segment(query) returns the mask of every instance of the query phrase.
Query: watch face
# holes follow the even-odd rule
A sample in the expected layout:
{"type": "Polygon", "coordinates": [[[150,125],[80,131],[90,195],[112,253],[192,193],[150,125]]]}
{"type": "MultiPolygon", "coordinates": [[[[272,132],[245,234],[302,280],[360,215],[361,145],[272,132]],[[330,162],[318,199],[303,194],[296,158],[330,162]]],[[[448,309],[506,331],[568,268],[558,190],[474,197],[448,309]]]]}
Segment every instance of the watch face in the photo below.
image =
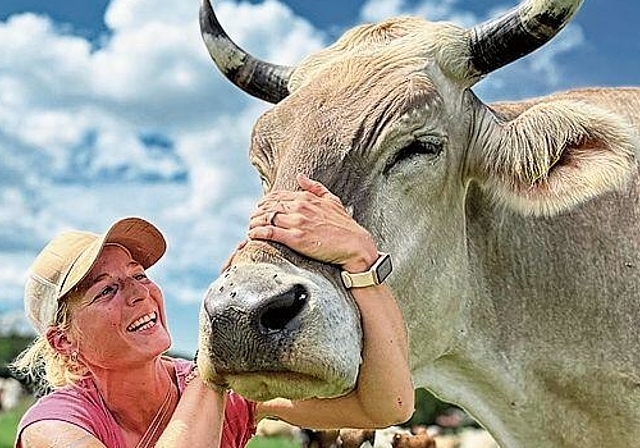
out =
{"type": "Polygon", "coordinates": [[[388,276],[392,271],[392,265],[390,256],[387,253],[383,258],[380,263],[377,267],[376,270],[377,283],[382,283],[388,276]]]}

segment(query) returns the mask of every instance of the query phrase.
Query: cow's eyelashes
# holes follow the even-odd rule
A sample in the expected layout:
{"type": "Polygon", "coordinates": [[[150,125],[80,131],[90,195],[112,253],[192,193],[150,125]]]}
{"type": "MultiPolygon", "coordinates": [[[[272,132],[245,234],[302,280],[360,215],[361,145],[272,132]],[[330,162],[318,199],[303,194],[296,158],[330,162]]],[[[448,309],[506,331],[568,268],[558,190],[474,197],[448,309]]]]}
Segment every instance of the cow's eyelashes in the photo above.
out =
{"type": "Polygon", "coordinates": [[[264,193],[265,193],[269,192],[271,188],[271,184],[269,180],[265,177],[264,176],[260,176],[261,185],[263,192],[264,193]]]}
{"type": "Polygon", "coordinates": [[[426,137],[417,137],[404,146],[393,155],[384,168],[384,174],[388,173],[391,169],[399,163],[410,161],[422,156],[437,156],[442,152],[443,146],[443,140],[439,138],[431,136],[426,137]]]}

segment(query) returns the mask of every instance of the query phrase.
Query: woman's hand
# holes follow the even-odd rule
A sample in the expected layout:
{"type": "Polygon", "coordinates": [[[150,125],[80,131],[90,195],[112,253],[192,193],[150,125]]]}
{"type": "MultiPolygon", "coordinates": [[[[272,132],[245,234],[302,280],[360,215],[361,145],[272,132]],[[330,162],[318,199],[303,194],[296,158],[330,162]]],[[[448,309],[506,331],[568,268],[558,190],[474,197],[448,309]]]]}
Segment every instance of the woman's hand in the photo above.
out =
{"type": "Polygon", "coordinates": [[[322,262],[336,264],[348,271],[354,273],[365,271],[373,264],[378,257],[377,248],[370,233],[356,222],[345,209],[339,198],[333,194],[321,183],[310,179],[302,174],[298,174],[297,180],[303,191],[278,191],[267,194],[258,204],[250,220],[248,238],[267,240],[281,243],[306,256],[322,262]]]}

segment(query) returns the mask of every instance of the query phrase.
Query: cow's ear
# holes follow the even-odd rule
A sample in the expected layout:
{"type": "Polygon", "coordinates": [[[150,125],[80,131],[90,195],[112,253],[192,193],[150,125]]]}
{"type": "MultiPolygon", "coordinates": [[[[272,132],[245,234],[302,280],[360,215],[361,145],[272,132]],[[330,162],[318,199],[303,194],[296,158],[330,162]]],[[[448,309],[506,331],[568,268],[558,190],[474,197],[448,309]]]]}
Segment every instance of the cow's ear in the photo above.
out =
{"type": "Polygon", "coordinates": [[[500,202],[526,215],[549,216],[563,211],[601,194],[624,187],[636,168],[636,151],[640,148],[638,132],[628,120],[621,116],[584,102],[560,100],[535,105],[511,121],[498,125],[499,130],[485,146],[481,156],[484,187],[495,195],[500,202]]]}

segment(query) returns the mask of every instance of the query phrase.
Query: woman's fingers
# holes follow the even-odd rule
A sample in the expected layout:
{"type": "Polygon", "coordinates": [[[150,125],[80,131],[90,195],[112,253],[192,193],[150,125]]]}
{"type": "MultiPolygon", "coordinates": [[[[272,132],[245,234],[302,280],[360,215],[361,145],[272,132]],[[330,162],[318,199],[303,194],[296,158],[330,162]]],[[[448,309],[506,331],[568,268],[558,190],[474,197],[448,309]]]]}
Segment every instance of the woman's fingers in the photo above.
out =
{"type": "Polygon", "coordinates": [[[274,227],[289,228],[293,217],[285,212],[259,208],[250,218],[249,225],[249,229],[260,227],[274,227]]]}
{"type": "Polygon", "coordinates": [[[300,173],[297,178],[302,191],[278,191],[267,194],[259,203],[250,219],[248,237],[255,240],[266,240],[281,243],[304,255],[324,262],[342,264],[363,256],[358,255],[362,252],[368,253],[371,245],[375,254],[375,246],[367,231],[356,223],[346,211],[338,197],[332,193],[321,183],[311,179],[300,173]]]}
{"type": "Polygon", "coordinates": [[[267,226],[260,226],[249,229],[247,236],[252,240],[263,240],[275,242],[283,244],[293,250],[313,259],[328,263],[334,263],[340,260],[339,256],[326,238],[293,228],[288,229],[279,227],[267,226]]]}
{"type": "Polygon", "coordinates": [[[303,199],[309,200],[315,198],[327,199],[342,205],[342,203],[339,197],[335,195],[325,186],[321,182],[311,179],[303,173],[299,173],[296,178],[299,185],[303,191],[279,190],[268,193],[258,202],[258,206],[267,206],[272,207],[279,203],[281,207],[286,207],[288,202],[303,199]]]}
{"type": "Polygon", "coordinates": [[[297,180],[301,188],[304,190],[312,193],[319,197],[329,199],[337,202],[341,204],[340,198],[335,195],[321,183],[317,181],[311,179],[304,174],[300,172],[297,176],[297,180]]]}
{"type": "Polygon", "coordinates": [[[334,250],[329,243],[332,238],[341,238],[335,232],[342,227],[336,224],[335,220],[321,210],[313,207],[302,207],[301,211],[279,212],[264,206],[258,208],[255,213],[251,216],[247,236],[253,240],[266,240],[281,243],[307,256],[314,258],[319,258],[323,261],[332,262],[335,258],[334,250]]]}

